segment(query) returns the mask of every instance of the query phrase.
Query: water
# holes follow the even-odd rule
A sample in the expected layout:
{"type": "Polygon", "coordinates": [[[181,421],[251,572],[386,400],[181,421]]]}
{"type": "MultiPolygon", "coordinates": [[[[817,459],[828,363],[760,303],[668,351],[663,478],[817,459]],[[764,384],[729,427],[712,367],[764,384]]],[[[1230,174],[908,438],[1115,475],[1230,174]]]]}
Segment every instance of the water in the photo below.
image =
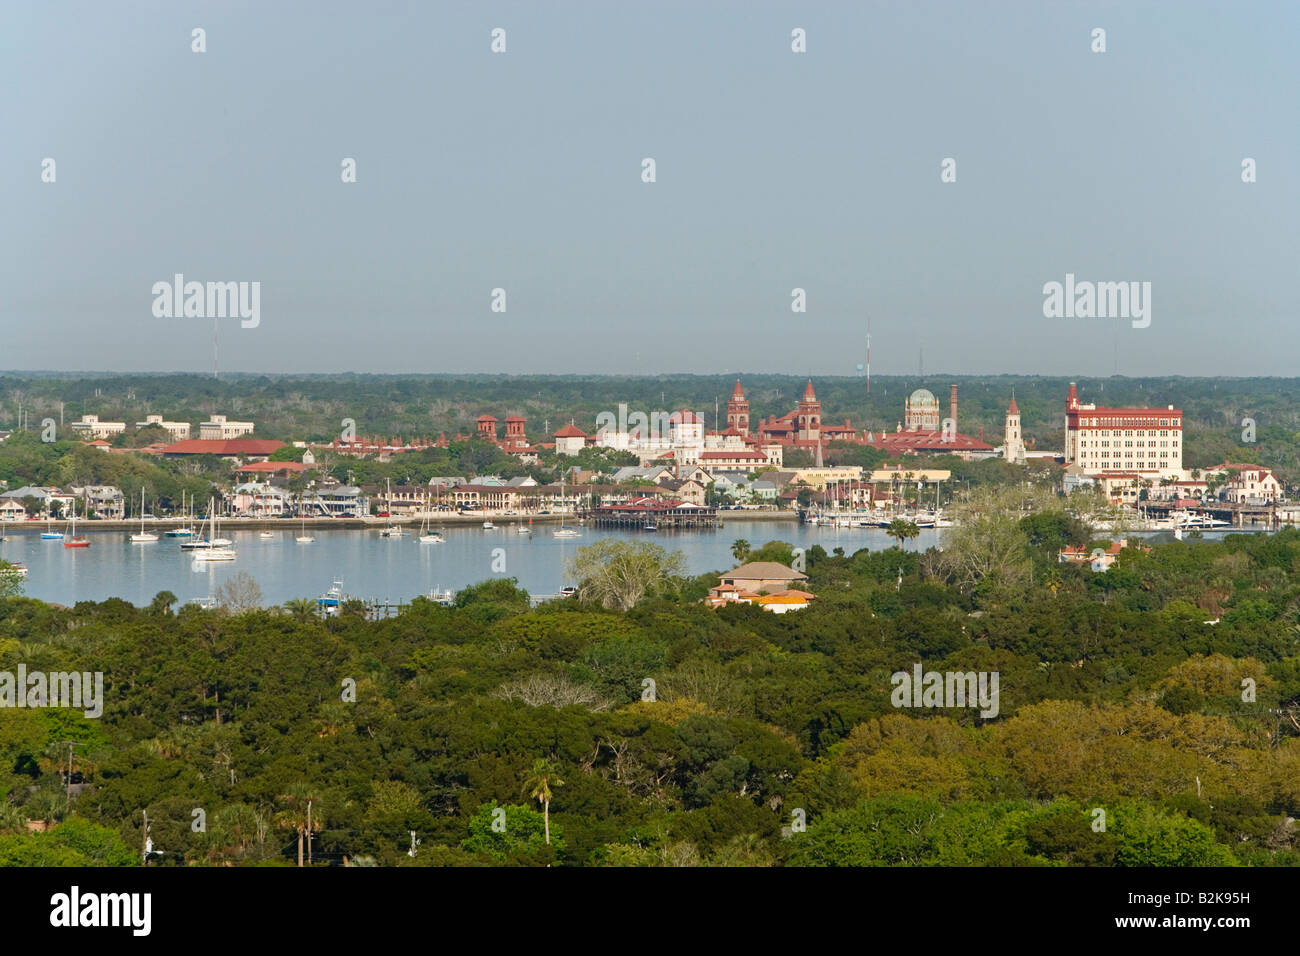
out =
{"type": "MultiPolygon", "coordinates": [[[[198,563],[179,547],[181,539],[161,538],[157,543],[131,544],[126,530],[86,532],[92,543],[89,549],[65,549],[60,541],[41,541],[38,530],[17,532],[0,525],[8,540],[0,544],[0,558],[27,564],[26,595],[62,604],[118,597],[137,605],[147,605],[158,591],[170,590],[182,601],[211,596],[222,583],[241,571],[253,576],[261,589],[265,605],[279,604],[293,598],[317,598],[338,579],[348,595],[400,603],[434,590],[456,589],[497,576],[512,576],[531,594],[554,594],[571,582],[564,575],[565,562],[581,547],[605,538],[635,538],[683,552],[691,575],[727,570],[736,565],[730,551],[735,540],[745,538],[754,548],[776,539],[807,548],[817,543],[828,551],[841,546],[848,555],[862,548],[885,549],[896,544],[883,529],[830,529],[788,521],[725,520],[725,527],[717,531],[643,532],[583,528],[581,538],[553,538],[553,525],[539,526],[530,537],[518,534],[514,524],[487,531],[477,527],[448,527],[443,544],[421,544],[414,534],[396,539],[381,538],[376,530],[312,530],[315,543],[297,544],[298,529],[276,530],[272,539],[261,539],[257,531],[221,531],[233,541],[239,555],[234,562],[198,563]]],[[[937,541],[937,532],[925,529],[907,548],[925,550],[937,541]]]]}

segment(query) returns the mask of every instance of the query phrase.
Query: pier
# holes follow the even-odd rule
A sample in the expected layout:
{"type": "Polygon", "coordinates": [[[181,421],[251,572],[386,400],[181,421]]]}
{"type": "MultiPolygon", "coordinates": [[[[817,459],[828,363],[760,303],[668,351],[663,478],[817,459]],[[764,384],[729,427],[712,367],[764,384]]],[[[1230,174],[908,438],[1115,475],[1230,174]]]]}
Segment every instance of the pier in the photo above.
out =
{"type": "Polygon", "coordinates": [[[597,527],[650,530],[646,525],[653,525],[655,530],[671,530],[692,529],[713,530],[718,527],[718,513],[716,508],[675,503],[660,504],[654,503],[616,505],[595,508],[582,513],[582,517],[597,527]]]}

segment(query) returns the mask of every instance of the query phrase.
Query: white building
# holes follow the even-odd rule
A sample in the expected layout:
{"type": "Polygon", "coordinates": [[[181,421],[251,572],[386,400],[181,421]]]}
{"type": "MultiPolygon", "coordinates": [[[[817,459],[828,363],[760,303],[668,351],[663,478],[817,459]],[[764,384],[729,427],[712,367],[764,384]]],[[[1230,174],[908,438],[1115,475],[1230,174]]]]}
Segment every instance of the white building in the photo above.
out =
{"type": "Polygon", "coordinates": [[[579,454],[588,443],[588,439],[585,433],[571,423],[557,431],[554,435],[555,441],[555,448],[557,455],[573,456],[579,454]]]}
{"type": "Polygon", "coordinates": [[[267,483],[257,482],[249,482],[235,486],[231,503],[233,513],[237,516],[255,517],[259,518],[284,516],[291,513],[291,495],[287,490],[267,483]]]}
{"type": "Polygon", "coordinates": [[[1018,407],[1013,394],[1007,411],[1004,430],[1003,457],[1007,462],[1024,463],[1026,451],[1021,429],[1021,419],[1018,407]]]}
{"type": "Polygon", "coordinates": [[[107,439],[123,433],[126,428],[125,422],[101,422],[97,414],[84,414],[80,421],[71,423],[70,427],[75,434],[82,438],[99,439],[107,439]]]}
{"type": "Polygon", "coordinates": [[[1225,464],[1212,470],[1229,474],[1227,482],[1218,490],[1221,499],[1241,504],[1274,504],[1282,498],[1283,487],[1271,470],[1266,467],[1248,464],[1225,464]]]}
{"type": "Polygon", "coordinates": [[[190,436],[191,426],[188,422],[165,421],[162,415],[151,414],[146,416],[146,421],[134,423],[138,429],[154,425],[161,427],[167,431],[172,441],[188,440],[190,436]]]}
{"type": "Polygon", "coordinates": [[[217,415],[213,414],[210,421],[199,423],[199,440],[230,440],[239,438],[252,433],[255,426],[253,422],[243,421],[229,421],[225,415],[217,415]]]}
{"type": "Polygon", "coordinates": [[[1115,408],[1079,403],[1075,383],[1070,383],[1067,401],[1064,461],[1067,466],[1076,462],[1087,475],[1111,472],[1150,473],[1157,477],[1170,476],[1182,477],[1182,412],[1170,405],[1165,408],[1115,408]]]}

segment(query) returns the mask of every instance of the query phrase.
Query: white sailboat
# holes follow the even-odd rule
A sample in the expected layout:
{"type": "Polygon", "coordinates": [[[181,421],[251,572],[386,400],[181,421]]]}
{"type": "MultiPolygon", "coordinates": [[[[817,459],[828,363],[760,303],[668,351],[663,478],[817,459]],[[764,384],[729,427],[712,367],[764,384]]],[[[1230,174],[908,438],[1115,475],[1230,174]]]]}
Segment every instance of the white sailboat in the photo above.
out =
{"type": "Polygon", "coordinates": [[[426,496],[423,519],[421,525],[420,534],[418,540],[422,543],[444,543],[444,538],[441,532],[435,531],[431,531],[428,527],[428,502],[426,496]]]}
{"type": "Polygon", "coordinates": [[[576,529],[565,526],[564,521],[565,507],[564,484],[564,471],[561,469],[560,492],[560,499],[561,527],[553,532],[553,536],[559,538],[569,538],[581,536],[581,532],[576,529]]]}
{"type": "Polygon", "coordinates": [[[216,537],[217,522],[214,499],[210,499],[209,513],[210,517],[210,532],[211,536],[206,547],[196,551],[195,562],[232,561],[236,559],[236,553],[229,540],[216,537]]]}
{"type": "Polygon", "coordinates": [[[141,495],[141,517],[140,532],[129,535],[131,543],[148,543],[157,542],[159,539],[157,535],[150,532],[146,532],[144,528],[144,520],[145,496],[144,489],[142,486],[141,495]]]}
{"type": "Polygon", "coordinates": [[[407,534],[404,529],[391,520],[392,501],[391,494],[391,479],[387,479],[387,495],[386,499],[387,509],[390,514],[390,524],[385,528],[380,531],[381,537],[392,538],[398,538],[403,537],[407,534]]]}

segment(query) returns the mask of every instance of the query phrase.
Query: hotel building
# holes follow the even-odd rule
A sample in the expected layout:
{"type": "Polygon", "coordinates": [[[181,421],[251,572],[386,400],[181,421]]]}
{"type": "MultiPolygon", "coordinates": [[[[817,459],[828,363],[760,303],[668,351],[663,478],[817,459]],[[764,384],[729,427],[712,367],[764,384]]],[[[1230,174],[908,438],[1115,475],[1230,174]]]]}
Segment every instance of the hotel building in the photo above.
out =
{"type": "Polygon", "coordinates": [[[1182,412],[1170,405],[1165,408],[1112,408],[1079,402],[1075,383],[1070,383],[1067,399],[1064,460],[1066,465],[1077,464],[1085,473],[1094,474],[1114,471],[1182,474],[1182,412]]]}

